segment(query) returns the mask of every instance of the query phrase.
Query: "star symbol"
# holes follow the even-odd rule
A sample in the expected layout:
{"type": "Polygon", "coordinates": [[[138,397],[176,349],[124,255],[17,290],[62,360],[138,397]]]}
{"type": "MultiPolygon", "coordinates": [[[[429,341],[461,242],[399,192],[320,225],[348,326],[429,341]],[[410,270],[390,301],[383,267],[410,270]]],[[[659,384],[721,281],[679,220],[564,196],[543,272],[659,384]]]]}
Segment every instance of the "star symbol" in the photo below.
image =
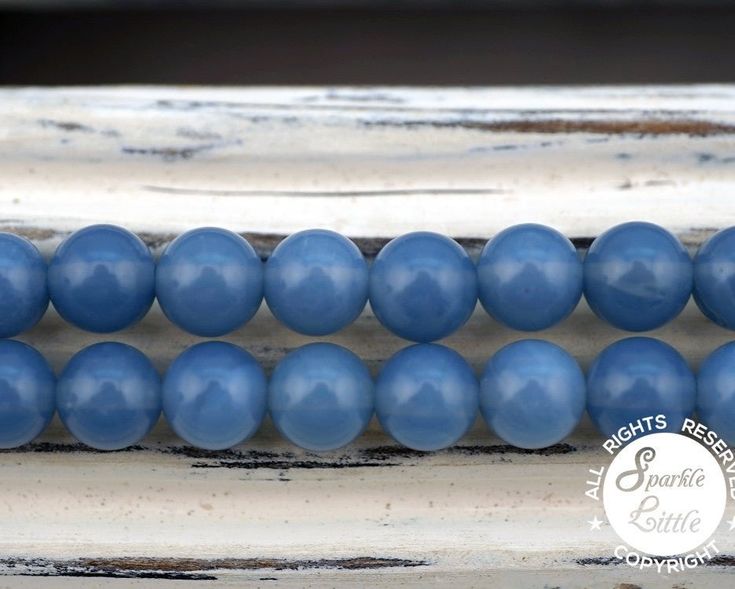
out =
{"type": "Polygon", "coordinates": [[[591,531],[596,530],[601,530],[601,526],[604,522],[604,520],[599,520],[595,514],[593,520],[588,520],[587,523],[589,523],[591,527],[590,528],[591,531]]]}
{"type": "Polygon", "coordinates": [[[729,526],[729,531],[731,531],[735,530],[735,516],[733,516],[731,520],[728,522],[729,526]]]}

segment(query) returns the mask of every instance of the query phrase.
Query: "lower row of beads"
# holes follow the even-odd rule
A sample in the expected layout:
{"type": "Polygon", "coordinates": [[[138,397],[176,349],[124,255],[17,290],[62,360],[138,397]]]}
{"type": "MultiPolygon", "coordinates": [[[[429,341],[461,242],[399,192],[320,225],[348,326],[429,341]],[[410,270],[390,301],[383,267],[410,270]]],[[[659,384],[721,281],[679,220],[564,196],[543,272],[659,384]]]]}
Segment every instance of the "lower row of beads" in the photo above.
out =
{"type": "Polygon", "coordinates": [[[438,344],[417,344],[400,350],[387,361],[374,381],[364,363],[348,349],[329,343],[312,343],[287,354],[277,365],[269,381],[255,358],[238,346],[216,340],[191,346],[174,360],[162,380],[146,355],[126,344],[107,342],[86,347],[71,359],[57,380],[45,359],[31,346],[12,340],[0,340],[0,448],[13,448],[31,441],[44,430],[56,410],[68,430],[80,441],[99,450],[122,449],[143,439],[159,419],[161,410],[175,433],[192,445],[211,450],[230,448],[253,436],[268,412],[280,433],[294,444],[312,451],[330,451],[350,443],[362,433],[375,413],[383,429],[403,446],[422,451],[438,450],[455,444],[472,426],[479,410],[491,429],[507,443],[523,448],[544,448],[563,440],[577,426],[586,409],[600,433],[609,437],[631,422],[653,415],[665,414],[670,431],[679,428],[684,419],[697,411],[700,419],[731,444],[735,441],[735,341],[712,352],[696,378],[681,355],[671,346],[653,338],[635,337],[617,341],[598,354],[586,378],[574,358],[556,344],[540,340],[521,340],[505,346],[488,361],[479,381],[470,365],[457,352],[438,344]]]}

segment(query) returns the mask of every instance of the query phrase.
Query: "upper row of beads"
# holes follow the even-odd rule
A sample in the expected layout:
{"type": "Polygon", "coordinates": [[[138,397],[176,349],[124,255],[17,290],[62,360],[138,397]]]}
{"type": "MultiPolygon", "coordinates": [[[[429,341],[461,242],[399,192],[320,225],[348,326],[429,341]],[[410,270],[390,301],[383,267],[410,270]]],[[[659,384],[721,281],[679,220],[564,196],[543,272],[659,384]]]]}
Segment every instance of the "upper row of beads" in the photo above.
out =
{"type": "Polygon", "coordinates": [[[70,235],[57,249],[48,267],[36,248],[26,240],[10,234],[0,234],[0,337],[11,337],[33,326],[43,315],[50,299],[61,317],[83,329],[104,334],[135,324],[146,314],[156,296],[166,317],[181,328],[198,336],[217,337],[232,331],[249,321],[264,299],[275,316],[291,329],[309,335],[327,335],[355,321],[369,298],[373,311],[383,325],[401,337],[420,342],[435,341],[453,333],[469,319],[478,298],[489,315],[512,328],[531,332],[547,328],[569,316],[584,293],[593,312],[616,327],[634,332],[658,328],[680,313],[692,293],[703,314],[721,325],[735,329],[735,227],[718,232],[701,246],[693,261],[679,240],[665,229],[649,223],[633,222],[613,227],[594,240],[583,261],[571,241],[554,229],[530,223],[505,229],[485,245],[476,266],[458,242],[436,233],[416,232],[393,239],[379,253],[370,268],[356,245],[344,236],[327,230],[304,230],[281,241],[264,265],[251,245],[239,235],[220,228],[200,228],[182,234],[167,246],[156,266],[148,246],[132,232],[110,225],[89,226],[70,235]]]}

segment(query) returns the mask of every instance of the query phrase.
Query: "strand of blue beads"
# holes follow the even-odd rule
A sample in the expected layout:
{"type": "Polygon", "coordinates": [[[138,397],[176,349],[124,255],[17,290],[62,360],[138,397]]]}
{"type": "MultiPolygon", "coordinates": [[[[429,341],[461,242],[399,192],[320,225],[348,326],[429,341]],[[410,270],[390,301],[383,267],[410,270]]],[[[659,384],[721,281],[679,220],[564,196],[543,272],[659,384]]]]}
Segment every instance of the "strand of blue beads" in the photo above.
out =
{"type": "Polygon", "coordinates": [[[28,443],[41,433],[57,409],[63,423],[76,438],[95,449],[108,450],[122,449],[142,440],[158,419],[161,409],[175,433],[193,446],[211,450],[225,449],[244,442],[258,430],[268,410],[279,432],[294,444],[311,451],[331,451],[350,443],[363,432],[375,411],[384,431],[401,444],[419,451],[439,450],[455,444],[473,424],[479,409],[490,429],[510,445],[530,449],[547,447],[563,440],[576,428],[586,408],[598,431],[610,437],[631,423],[652,416],[665,415],[668,431],[676,431],[693,413],[731,445],[735,439],[735,341],[718,348],[703,363],[696,379],[683,357],[669,345],[653,338],[635,337],[619,340],[601,351],[589,369],[586,381],[576,361],[556,344],[541,340],[521,340],[503,347],[487,362],[479,382],[469,364],[452,349],[436,344],[415,344],[399,351],[385,363],[374,384],[366,365],[349,350],[330,343],[308,344],[289,353],[278,363],[269,384],[259,363],[243,349],[225,342],[203,342],[184,351],[170,366],[162,383],[150,361],[134,347],[112,342],[93,344],[72,357],[57,380],[45,359],[30,346],[13,340],[0,340],[0,448],[12,448],[28,443]]]}
{"type": "MultiPolygon", "coordinates": [[[[148,311],[156,291],[165,314],[175,323],[197,335],[220,336],[250,320],[264,296],[276,317],[294,330],[311,335],[333,333],[358,317],[369,294],[374,313],[386,327],[405,338],[427,343],[450,334],[468,320],[478,297],[487,311],[503,323],[520,330],[541,330],[563,320],[577,304],[582,287],[593,311],[617,327],[635,331],[658,327],[679,313],[694,286],[694,298],[706,316],[724,326],[734,327],[735,228],[718,232],[701,247],[693,263],[674,235],[651,223],[627,223],[608,230],[593,243],[583,265],[569,240],[550,228],[530,224],[511,227],[486,243],[476,269],[463,249],[451,239],[433,233],[413,233],[394,239],[379,253],[371,271],[355,244],[336,233],[314,229],[293,235],[277,246],[265,268],[246,240],[223,229],[205,228],[187,232],[169,245],[156,268],[148,248],[137,236],[119,227],[100,225],[78,230],[60,245],[48,269],[34,245],[19,237],[0,233],[0,334],[9,337],[33,326],[44,313],[50,297],[62,317],[89,331],[110,332],[132,325],[148,311]]],[[[552,343],[530,340],[509,345],[488,361],[480,385],[462,358],[442,345],[419,345],[402,350],[384,365],[374,391],[366,367],[348,351],[330,344],[309,345],[287,356],[277,367],[267,396],[265,378],[255,360],[239,347],[213,342],[190,348],[169,368],[162,396],[156,372],[142,354],[123,344],[104,343],[85,349],[72,359],[58,381],[56,403],[63,421],[81,441],[101,449],[122,448],[142,438],[156,421],[161,404],[175,431],[189,443],[214,450],[244,441],[258,428],[268,405],[279,430],[296,444],[311,450],[329,450],[348,443],[363,430],[375,407],[384,429],[402,443],[418,450],[435,450],[455,443],[471,424],[478,407],[497,435],[517,447],[542,447],[563,439],[578,424],[584,392],[577,363],[552,343]],[[324,437],[326,418],[341,425],[328,440],[324,437]],[[128,378],[145,394],[129,396],[128,378]],[[347,395],[336,388],[337,382],[352,382],[347,395]]],[[[650,338],[632,338],[615,343],[600,354],[587,375],[588,411],[599,430],[608,436],[626,423],[654,412],[666,414],[673,429],[697,407],[701,418],[733,440],[735,378],[728,377],[735,351],[725,346],[705,361],[699,376],[699,397],[695,395],[694,377],[674,348],[650,338]],[[674,379],[674,392],[660,390],[662,379],[674,379]]],[[[32,440],[50,419],[48,394],[54,375],[37,352],[17,342],[0,342],[0,420],[6,419],[4,447],[32,440]],[[26,374],[34,386],[20,390],[26,374]]]]}
{"type": "Polygon", "coordinates": [[[408,340],[426,343],[451,335],[467,321],[479,299],[486,312],[502,323],[517,330],[534,331],[550,328],[573,312],[583,292],[594,313],[615,326],[632,332],[658,328],[680,313],[692,293],[703,314],[723,326],[735,328],[735,228],[722,230],[702,245],[693,262],[682,245],[669,231],[650,223],[632,222],[613,227],[594,240],[583,262],[570,240],[551,228],[528,223],[503,230],[486,244],[475,266],[463,248],[449,237],[427,232],[411,233],[391,240],[378,254],[370,269],[354,242],[329,230],[307,230],[286,238],[275,249],[264,266],[249,242],[236,234],[219,228],[201,228],[186,232],[169,244],[156,265],[147,246],[132,232],[110,225],[94,225],[72,233],[58,248],[48,267],[31,242],[10,234],[0,234],[0,337],[11,337],[34,326],[51,302],[65,320],[83,329],[104,334],[132,326],[146,314],[156,295],[164,313],[173,323],[196,336],[217,337],[239,328],[253,317],[264,297],[274,316],[291,329],[307,335],[327,335],[346,327],[360,315],[368,299],[378,320],[390,331],[408,340]]]}

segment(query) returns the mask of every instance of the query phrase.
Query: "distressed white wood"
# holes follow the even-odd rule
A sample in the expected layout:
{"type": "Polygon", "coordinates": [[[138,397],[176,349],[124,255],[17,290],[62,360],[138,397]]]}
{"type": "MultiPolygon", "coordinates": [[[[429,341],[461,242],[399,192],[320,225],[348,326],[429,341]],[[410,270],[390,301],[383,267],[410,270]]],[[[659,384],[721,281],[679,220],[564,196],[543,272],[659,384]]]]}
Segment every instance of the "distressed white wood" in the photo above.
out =
{"type": "Polygon", "coordinates": [[[241,231],[285,233],[306,227],[327,226],[353,236],[394,236],[417,226],[465,237],[484,237],[520,220],[546,222],[573,236],[592,236],[615,222],[644,217],[686,234],[693,219],[705,229],[735,222],[735,213],[727,200],[732,196],[733,164],[732,130],[735,125],[735,94],[730,86],[664,88],[480,90],[321,89],[277,90],[126,88],[0,91],[3,108],[0,118],[0,177],[14,179],[0,186],[0,209],[8,220],[45,228],[72,229],[95,221],[115,219],[140,231],[176,232],[201,224],[219,224],[241,231]]]}
{"type": "MultiPolygon", "coordinates": [[[[140,232],[157,253],[178,232],[200,225],[225,226],[248,235],[264,257],[283,234],[311,226],[331,227],[355,238],[369,257],[385,239],[409,230],[430,229],[456,236],[475,255],[486,237],[515,222],[536,221],[556,226],[583,246],[610,224],[642,218],[668,226],[693,249],[713,230],[735,223],[735,86],[651,88],[411,89],[359,88],[250,89],[156,88],[0,89],[0,228],[30,236],[47,256],[70,230],[95,222],[115,222],[140,232]]],[[[0,587],[36,587],[40,579],[19,574],[130,576],[152,574],[158,578],[117,580],[119,586],[176,585],[174,578],[217,578],[199,583],[235,586],[247,580],[267,586],[461,585],[608,587],[623,583],[667,588],[684,581],[698,587],[720,587],[734,561],[735,539],[722,530],[717,543],[729,559],[681,577],[667,578],[605,563],[615,542],[611,530],[590,533],[586,522],[595,512],[583,496],[586,469],[605,461],[589,423],[549,455],[512,453],[480,423],[456,450],[426,455],[400,451],[375,425],[352,447],[322,456],[308,455],[279,440],[270,424],[234,454],[188,452],[163,423],[137,449],[115,453],[85,452],[56,424],[30,448],[0,454],[0,573],[0,587]]],[[[540,335],[566,347],[586,367],[599,350],[626,334],[600,323],[583,303],[568,321],[540,335]]],[[[141,324],[108,338],[133,344],[149,355],[160,370],[196,339],[172,327],[156,307],[141,324]]],[[[704,356],[733,335],[709,322],[690,304],[681,317],[652,334],[677,346],[695,368],[704,356]]],[[[250,349],[268,369],[290,349],[313,340],[287,331],[263,308],[249,325],[224,339],[250,349]]],[[[524,335],[499,326],[478,309],[466,327],[445,341],[478,369],[497,348],[524,335]]],[[[69,327],[51,310],[38,326],[20,338],[41,349],[58,371],[79,348],[104,338],[69,327]]],[[[327,339],[354,349],[375,372],[385,358],[407,344],[383,330],[368,309],[354,325],[327,339]]],[[[47,586],[98,586],[99,578],[44,577],[47,586]]]]}

